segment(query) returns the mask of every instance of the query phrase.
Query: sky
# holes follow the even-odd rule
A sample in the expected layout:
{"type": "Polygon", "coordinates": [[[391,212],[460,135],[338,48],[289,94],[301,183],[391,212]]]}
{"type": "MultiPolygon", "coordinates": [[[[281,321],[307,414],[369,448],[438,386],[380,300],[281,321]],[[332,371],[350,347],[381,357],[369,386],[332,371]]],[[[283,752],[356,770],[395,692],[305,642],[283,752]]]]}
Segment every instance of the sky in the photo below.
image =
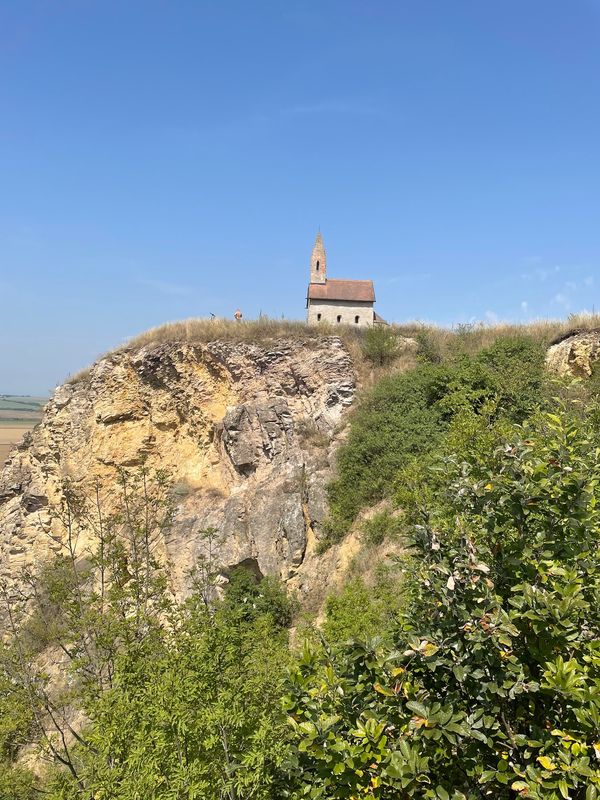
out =
{"type": "Polygon", "coordinates": [[[319,226],[327,248],[329,277],[374,279],[379,313],[390,321],[422,320],[450,326],[466,322],[523,321],[600,308],[600,0],[252,0],[0,0],[0,393],[43,394],[106,351],[139,332],[166,321],[211,314],[230,318],[238,306],[248,319],[260,315],[303,319],[311,249],[319,226]]]}

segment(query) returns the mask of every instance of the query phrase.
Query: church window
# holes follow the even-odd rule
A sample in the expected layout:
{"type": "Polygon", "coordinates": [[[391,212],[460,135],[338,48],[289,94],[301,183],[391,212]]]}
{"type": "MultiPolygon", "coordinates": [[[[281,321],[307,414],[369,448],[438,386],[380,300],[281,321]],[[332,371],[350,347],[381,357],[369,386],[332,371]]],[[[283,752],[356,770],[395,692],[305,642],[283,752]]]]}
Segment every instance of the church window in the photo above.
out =
{"type": "Polygon", "coordinates": [[[316,271],[319,271],[320,266],[320,262],[321,261],[317,260],[316,265],[316,271]]]}
{"type": "Polygon", "coordinates": [[[341,315],[337,315],[337,322],[340,323],[341,321],[341,315]]]}
{"type": "Polygon", "coordinates": [[[359,322],[359,315],[356,315],[355,318],[355,324],[358,324],[359,322]]]}
{"type": "Polygon", "coordinates": [[[320,313],[318,313],[317,316],[317,321],[321,321],[322,314],[320,313]]]}

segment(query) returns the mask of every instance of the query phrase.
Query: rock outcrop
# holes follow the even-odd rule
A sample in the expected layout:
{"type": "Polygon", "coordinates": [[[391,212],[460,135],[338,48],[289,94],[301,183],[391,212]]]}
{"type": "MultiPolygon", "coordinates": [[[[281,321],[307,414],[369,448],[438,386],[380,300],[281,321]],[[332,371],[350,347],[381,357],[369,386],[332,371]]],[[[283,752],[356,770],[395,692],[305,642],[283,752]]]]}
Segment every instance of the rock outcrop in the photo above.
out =
{"type": "MultiPolygon", "coordinates": [[[[214,526],[220,533],[219,561],[226,567],[244,563],[263,574],[276,574],[302,591],[310,591],[310,575],[301,576],[327,510],[325,490],[337,441],[335,433],[355,394],[355,378],[351,358],[338,337],[328,337],[305,344],[286,339],[259,345],[221,341],[204,344],[174,342],[148,345],[136,350],[116,351],[97,362],[83,379],[57,388],[38,427],[13,451],[0,475],[0,575],[12,580],[24,565],[39,566],[61,548],[61,532],[51,511],[60,503],[64,477],[85,486],[95,479],[109,494],[117,469],[145,463],[150,469],[165,468],[176,482],[177,507],[174,525],[165,537],[164,546],[177,592],[186,594],[188,573],[204,547],[203,530],[214,526]]],[[[314,581],[328,567],[310,571],[314,581]]]]}
{"type": "Polygon", "coordinates": [[[600,329],[580,330],[572,331],[553,343],[547,351],[546,362],[548,369],[559,375],[586,378],[590,377],[595,363],[600,357],[600,329]]]}

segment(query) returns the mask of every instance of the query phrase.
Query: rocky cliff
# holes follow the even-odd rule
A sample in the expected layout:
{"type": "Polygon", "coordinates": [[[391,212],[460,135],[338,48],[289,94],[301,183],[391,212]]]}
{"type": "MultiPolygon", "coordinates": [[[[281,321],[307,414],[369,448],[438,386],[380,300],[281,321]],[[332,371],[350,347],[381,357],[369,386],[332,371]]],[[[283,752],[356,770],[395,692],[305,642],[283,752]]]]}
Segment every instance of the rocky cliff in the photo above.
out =
{"type": "Polygon", "coordinates": [[[567,333],[551,344],[547,352],[546,363],[550,371],[563,376],[572,376],[580,378],[589,378],[592,374],[595,364],[600,358],[600,329],[591,329],[589,330],[575,330],[567,333]]]}
{"type": "Polygon", "coordinates": [[[204,545],[200,532],[212,525],[220,532],[219,562],[226,568],[243,563],[263,574],[276,574],[306,594],[327,578],[340,552],[329,553],[324,560],[314,557],[315,544],[326,509],[326,487],[337,442],[336,433],[355,394],[355,377],[351,358],[338,337],[326,337],[302,344],[293,340],[276,340],[264,345],[219,341],[203,344],[176,342],[147,345],[139,349],[118,351],[99,360],[82,379],[59,387],[46,407],[43,421],[13,452],[0,475],[0,574],[12,581],[23,565],[39,566],[60,550],[62,532],[51,511],[59,504],[65,476],[84,486],[97,479],[108,494],[118,468],[146,463],[150,468],[166,468],[175,482],[177,501],[175,523],[163,541],[178,592],[185,594],[187,574],[204,545]]]}

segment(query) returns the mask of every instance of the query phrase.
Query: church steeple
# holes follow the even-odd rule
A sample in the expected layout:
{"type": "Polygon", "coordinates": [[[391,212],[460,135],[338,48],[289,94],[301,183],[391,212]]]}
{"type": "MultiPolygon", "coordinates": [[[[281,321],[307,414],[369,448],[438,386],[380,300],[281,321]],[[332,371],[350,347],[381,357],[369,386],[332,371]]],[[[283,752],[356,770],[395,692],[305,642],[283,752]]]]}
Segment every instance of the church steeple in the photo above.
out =
{"type": "Polygon", "coordinates": [[[326,254],[320,230],[317,234],[311,257],[310,274],[310,282],[313,283],[326,284],[326,254]]]}

